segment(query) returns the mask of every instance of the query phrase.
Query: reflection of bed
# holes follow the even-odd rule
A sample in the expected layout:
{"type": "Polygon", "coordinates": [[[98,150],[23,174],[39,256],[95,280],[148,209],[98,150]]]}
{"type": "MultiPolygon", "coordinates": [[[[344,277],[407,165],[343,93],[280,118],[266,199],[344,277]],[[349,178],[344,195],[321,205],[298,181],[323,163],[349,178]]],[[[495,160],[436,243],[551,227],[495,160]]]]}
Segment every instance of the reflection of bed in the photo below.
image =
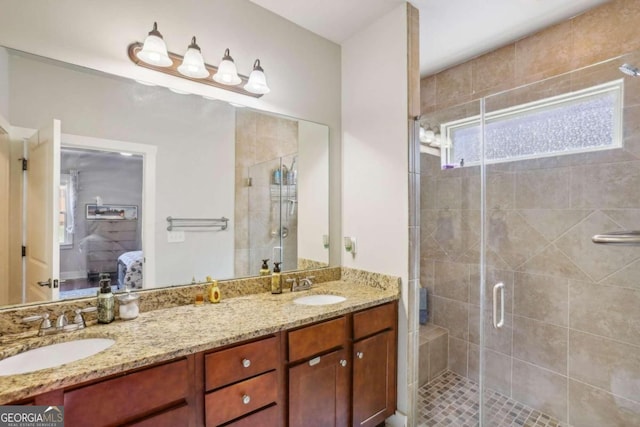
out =
{"type": "Polygon", "coordinates": [[[119,256],[117,264],[118,282],[119,287],[125,285],[130,288],[142,288],[142,273],[143,251],[129,251],[131,252],[126,252],[119,256]]]}

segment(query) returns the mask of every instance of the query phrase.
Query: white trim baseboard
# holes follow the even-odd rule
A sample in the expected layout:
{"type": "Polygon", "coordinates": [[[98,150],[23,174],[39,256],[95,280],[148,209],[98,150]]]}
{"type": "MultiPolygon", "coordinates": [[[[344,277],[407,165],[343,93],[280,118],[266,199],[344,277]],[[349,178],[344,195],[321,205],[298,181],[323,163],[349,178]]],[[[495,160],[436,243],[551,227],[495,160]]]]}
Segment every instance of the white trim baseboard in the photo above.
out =
{"type": "Polygon", "coordinates": [[[398,411],[396,411],[395,414],[385,420],[385,426],[394,427],[407,427],[408,425],[408,416],[398,411]]]}

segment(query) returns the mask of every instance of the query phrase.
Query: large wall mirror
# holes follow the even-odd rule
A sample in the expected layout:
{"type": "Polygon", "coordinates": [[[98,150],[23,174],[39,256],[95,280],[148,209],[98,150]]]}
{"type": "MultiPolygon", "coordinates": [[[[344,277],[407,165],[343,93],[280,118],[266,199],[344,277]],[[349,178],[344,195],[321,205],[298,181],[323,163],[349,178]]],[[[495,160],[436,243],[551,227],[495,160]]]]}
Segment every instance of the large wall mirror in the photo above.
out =
{"type": "Polygon", "coordinates": [[[110,277],[113,285],[135,289],[186,284],[209,277],[220,279],[258,275],[264,258],[272,269],[274,261],[281,262],[284,271],[328,266],[329,201],[328,126],[265,113],[198,96],[180,93],[17,51],[0,47],[0,223],[9,225],[0,229],[0,305],[95,295],[98,278],[110,277]],[[22,172],[22,158],[28,158],[27,171],[22,172]],[[20,246],[26,241],[25,257],[20,246]]]}

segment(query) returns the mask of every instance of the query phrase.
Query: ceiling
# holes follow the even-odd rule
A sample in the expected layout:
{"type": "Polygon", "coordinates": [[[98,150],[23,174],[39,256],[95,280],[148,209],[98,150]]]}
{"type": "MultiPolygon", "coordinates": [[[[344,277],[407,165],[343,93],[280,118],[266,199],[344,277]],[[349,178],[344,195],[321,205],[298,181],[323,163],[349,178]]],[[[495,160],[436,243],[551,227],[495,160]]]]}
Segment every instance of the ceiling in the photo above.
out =
{"type": "MultiPolygon", "coordinates": [[[[569,1],[549,0],[410,0],[420,11],[420,67],[422,76],[429,75],[516,40],[555,23],[562,21],[609,0],[573,0],[569,1]]],[[[250,0],[255,3],[325,38],[339,44],[405,1],[403,0],[250,0]]]]}

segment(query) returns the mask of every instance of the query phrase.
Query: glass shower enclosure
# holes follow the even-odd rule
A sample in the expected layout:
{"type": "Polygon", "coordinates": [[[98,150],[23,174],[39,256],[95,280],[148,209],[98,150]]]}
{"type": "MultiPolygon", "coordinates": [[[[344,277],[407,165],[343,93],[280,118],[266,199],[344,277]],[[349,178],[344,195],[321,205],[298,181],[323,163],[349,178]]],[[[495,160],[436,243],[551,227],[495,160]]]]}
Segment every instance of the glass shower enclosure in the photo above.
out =
{"type": "Polygon", "coordinates": [[[281,262],[281,271],[297,269],[297,237],[298,233],[297,184],[297,153],[259,163],[249,168],[250,183],[249,194],[249,271],[255,274],[259,271],[263,260],[268,259],[270,268],[273,269],[273,262],[281,262]]]}
{"type": "Polygon", "coordinates": [[[484,426],[521,425],[623,426],[640,425],[640,241],[634,230],[640,230],[640,78],[620,71],[622,64],[640,65],[640,53],[634,53],[474,101],[428,114],[420,121],[438,133],[442,158],[422,154],[421,249],[423,286],[429,287],[431,322],[448,330],[448,370],[476,397],[454,417],[484,426]]]}

